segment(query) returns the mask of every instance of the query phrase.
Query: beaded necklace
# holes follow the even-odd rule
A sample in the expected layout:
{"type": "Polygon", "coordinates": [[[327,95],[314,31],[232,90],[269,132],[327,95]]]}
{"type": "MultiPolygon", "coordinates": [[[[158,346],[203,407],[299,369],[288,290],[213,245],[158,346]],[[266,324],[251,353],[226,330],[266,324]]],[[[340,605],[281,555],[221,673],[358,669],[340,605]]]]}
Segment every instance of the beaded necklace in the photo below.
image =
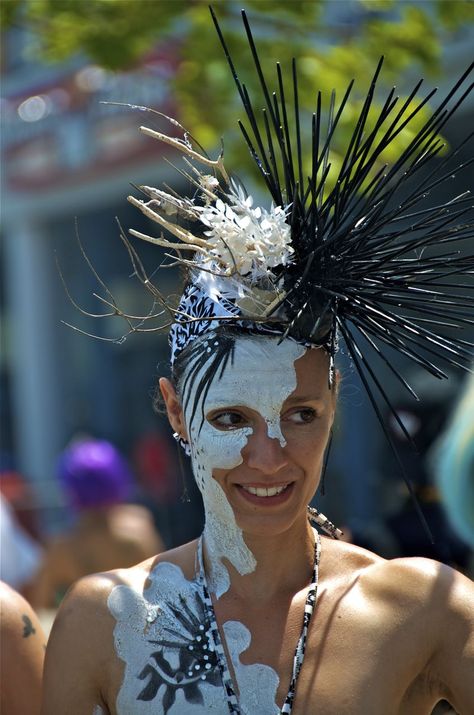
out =
{"type": "MultiPolygon", "coordinates": [[[[212,641],[222,679],[230,715],[242,715],[242,713],[232,680],[225,652],[221,639],[203,565],[202,546],[202,536],[198,543],[198,553],[199,573],[198,578],[202,588],[206,613],[206,619],[209,626],[209,634],[212,641]]],[[[321,547],[319,535],[316,531],[313,572],[305,603],[302,629],[294,654],[291,680],[286,698],[279,715],[291,715],[296,690],[297,682],[303,663],[306,648],[307,636],[311,619],[317,599],[318,573],[321,547]]]]}

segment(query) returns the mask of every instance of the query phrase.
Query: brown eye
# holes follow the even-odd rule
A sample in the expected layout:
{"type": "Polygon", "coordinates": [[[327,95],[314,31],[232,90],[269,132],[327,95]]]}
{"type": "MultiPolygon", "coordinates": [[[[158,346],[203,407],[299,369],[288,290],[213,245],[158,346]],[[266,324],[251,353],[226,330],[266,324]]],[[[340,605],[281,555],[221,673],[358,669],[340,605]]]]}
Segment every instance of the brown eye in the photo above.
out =
{"type": "Polygon", "coordinates": [[[226,430],[235,429],[246,425],[246,421],[243,416],[236,412],[230,411],[226,411],[215,414],[207,420],[214,426],[219,429],[226,430]]]}
{"type": "Polygon", "coordinates": [[[308,424],[314,421],[317,416],[316,411],[312,408],[308,407],[296,410],[289,415],[287,419],[295,424],[308,424]]]}

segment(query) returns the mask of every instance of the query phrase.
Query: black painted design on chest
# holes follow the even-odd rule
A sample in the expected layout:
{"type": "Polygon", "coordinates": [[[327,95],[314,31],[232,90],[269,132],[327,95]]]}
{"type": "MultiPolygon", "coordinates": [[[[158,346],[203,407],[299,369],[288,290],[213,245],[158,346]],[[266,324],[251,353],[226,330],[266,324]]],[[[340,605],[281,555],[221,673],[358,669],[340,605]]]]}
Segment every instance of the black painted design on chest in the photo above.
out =
{"type": "Polygon", "coordinates": [[[150,660],[138,675],[141,680],[149,680],[138,696],[139,700],[150,701],[154,699],[163,684],[165,687],[162,704],[165,715],[175,702],[177,691],[181,689],[187,702],[204,705],[201,688],[204,681],[213,686],[222,686],[221,677],[217,658],[210,635],[210,625],[206,619],[204,603],[200,594],[196,593],[190,598],[179,595],[179,606],[168,602],[167,607],[176,619],[176,629],[167,626],[163,628],[164,637],[158,640],[148,640],[150,644],[158,646],[150,655],[150,660]],[[170,654],[178,657],[179,665],[175,666],[170,663],[170,654]]]}

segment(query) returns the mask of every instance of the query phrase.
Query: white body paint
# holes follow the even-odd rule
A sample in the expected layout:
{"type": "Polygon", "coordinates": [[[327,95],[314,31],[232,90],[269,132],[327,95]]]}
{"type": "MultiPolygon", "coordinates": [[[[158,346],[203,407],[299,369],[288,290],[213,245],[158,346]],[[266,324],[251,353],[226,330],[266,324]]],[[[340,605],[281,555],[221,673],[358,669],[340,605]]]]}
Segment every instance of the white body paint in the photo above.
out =
{"type": "MultiPolygon", "coordinates": [[[[108,606],[117,623],[114,630],[115,647],[118,655],[125,663],[124,679],[116,703],[117,715],[195,715],[204,715],[209,712],[223,715],[227,712],[224,689],[220,681],[213,685],[204,680],[198,682],[202,700],[201,704],[188,701],[182,688],[177,689],[174,703],[167,711],[163,705],[167,685],[161,684],[155,697],[148,701],[137,699],[148,680],[137,677],[148,663],[154,665],[153,652],[157,650],[156,641],[170,638],[168,628],[174,629],[176,642],[182,641],[184,649],[188,648],[189,633],[173,614],[172,607],[182,610],[181,596],[191,608],[200,589],[196,581],[187,581],[179,567],[169,563],[160,563],[150,572],[150,584],[143,595],[124,585],[116,586],[109,597],[108,606]]],[[[224,624],[225,637],[239,686],[242,715],[277,715],[279,711],[275,701],[278,684],[278,677],[272,668],[262,664],[244,665],[240,662],[240,654],[250,645],[251,634],[243,624],[233,621],[224,624]]],[[[174,670],[179,670],[179,659],[177,653],[168,648],[166,656],[174,670]]]]}
{"type": "MultiPolygon", "coordinates": [[[[125,663],[125,674],[116,705],[118,715],[204,715],[211,712],[222,715],[228,711],[220,673],[215,664],[196,671],[208,673],[206,678],[196,680],[195,663],[191,661],[200,646],[190,641],[190,629],[183,625],[182,615],[188,607],[196,611],[196,623],[203,623],[202,587],[198,580],[187,581],[180,568],[170,563],[160,563],[150,572],[149,585],[142,595],[124,584],[113,588],[108,601],[109,609],[117,622],[114,632],[116,653],[125,663]],[[158,685],[151,699],[143,699],[143,690],[154,680],[158,685]],[[189,689],[195,681],[201,694],[192,703],[189,689]],[[169,701],[170,687],[174,693],[173,703],[169,701]],[[182,673],[185,656],[188,672],[182,673]],[[172,637],[173,645],[163,643],[172,637]],[[157,649],[162,654],[156,659],[157,649]],[[178,683],[184,683],[188,691],[178,683]]],[[[252,431],[250,427],[226,431],[217,429],[205,420],[201,427],[201,405],[199,405],[193,422],[184,414],[191,445],[194,474],[203,496],[206,517],[204,539],[207,552],[208,583],[218,598],[230,587],[229,573],[222,560],[226,559],[242,574],[252,573],[257,562],[248,547],[223,489],[212,476],[215,469],[229,470],[242,463],[242,452],[252,431]]],[[[229,363],[221,378],[214,381],[206,397],[204,412],[241,406],[258,412],[266,422],[269,436],[285,444],[280,425],[281,406],[296,388],[295,362],[306,350],[288,339],[278,345],[278,338],[244,337],[236,341],[233,366],[229,363]]],[[[242,715],[278,715],[279,709],[275,702],[279,679],[275,671],[264,664],[243,665],[239,657],[250,645],[252,635],[242,623],[230,621],[221,625],[236,681],[242,715]]],[[[201,641],[203,626],[193,625],[193,629],[201,635],[194,640],[201,641]]],[[[193,405],[194,393],[187,404],[193,405]]],[[[198,384],[199,375],[191,390],[198,384]]]]}
{"type": "MultiPolygon", "coordinates": [[[[255,559],[246,544],[224,491],[212,476],[214,469],[231,469],[242,463],[242,452],[252,428],[247,428],[225,431],[217,429],[205,420],[201,428],[202,407],[198,406],[194,420],[190,425],[189,414],[185,414],[186,424],[190,438],[193,469],[197,483],[202,493],[205,512],[204,540],[208,557],[209,585],[218,598],[230,587],[230,577],[222,559],[227,559],[240,574],[247,574],[255,570],[255,559]]],[[[204,414],[217,409],[240,406],[252,409],[260,414],[267,423],[269,438],[278,439],[283,447],[285,442],[280,425],[281,406],[296,388],[295,361],[304,354],[306,348],[288,339],[278,345],[278,338],[245,336],[236,340],[233,365],[229,363],[220,379],[215,379],[211,385],[204,406],[204,414]]],[[[190,406],[194,401],[194,392],[199,382],[200,374],[191,389],[190,406]]]]}

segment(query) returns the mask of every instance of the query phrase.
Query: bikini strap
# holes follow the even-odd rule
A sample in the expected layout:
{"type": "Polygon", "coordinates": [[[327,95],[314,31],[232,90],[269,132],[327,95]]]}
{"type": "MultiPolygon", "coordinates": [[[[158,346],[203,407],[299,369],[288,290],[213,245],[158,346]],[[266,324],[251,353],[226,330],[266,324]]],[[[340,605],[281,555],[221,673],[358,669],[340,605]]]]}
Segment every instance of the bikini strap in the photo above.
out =
{"type": "MultiPolygon", "coordinates": [[[[225,652],[222,644],[213,606],[208,587],[203,562],[203,540],[202,535],[198,542],[197,551],[198,569],[198,580],[202,588],[205,608],[209,631],[209,639],[216,653],[229,711],[233,715],[241,715],[241,711],[230,673],[225,652]]],[[[319,533],[315,530],[315,540],[314,563],[312,577],[305,603],[302,630],[294,653],[292,672],[288,693],[279,715],[291,715],[296,690],[297,682],[303,663],[304,659],[310,622],[316,605],[321,545],[319,533]]]]}
{"type": "Polygon", "coordinates": [[[198,580],[202,589],[210,644],[215,651],[223,685],[225,692],[228,708],[231,715],[241,715],[241,711],[232,681],[225,652],[223,647],[207,582],[203,562],[203,539],[202,534],[198,541],[197,551],[198,567],[198,580]]]}

